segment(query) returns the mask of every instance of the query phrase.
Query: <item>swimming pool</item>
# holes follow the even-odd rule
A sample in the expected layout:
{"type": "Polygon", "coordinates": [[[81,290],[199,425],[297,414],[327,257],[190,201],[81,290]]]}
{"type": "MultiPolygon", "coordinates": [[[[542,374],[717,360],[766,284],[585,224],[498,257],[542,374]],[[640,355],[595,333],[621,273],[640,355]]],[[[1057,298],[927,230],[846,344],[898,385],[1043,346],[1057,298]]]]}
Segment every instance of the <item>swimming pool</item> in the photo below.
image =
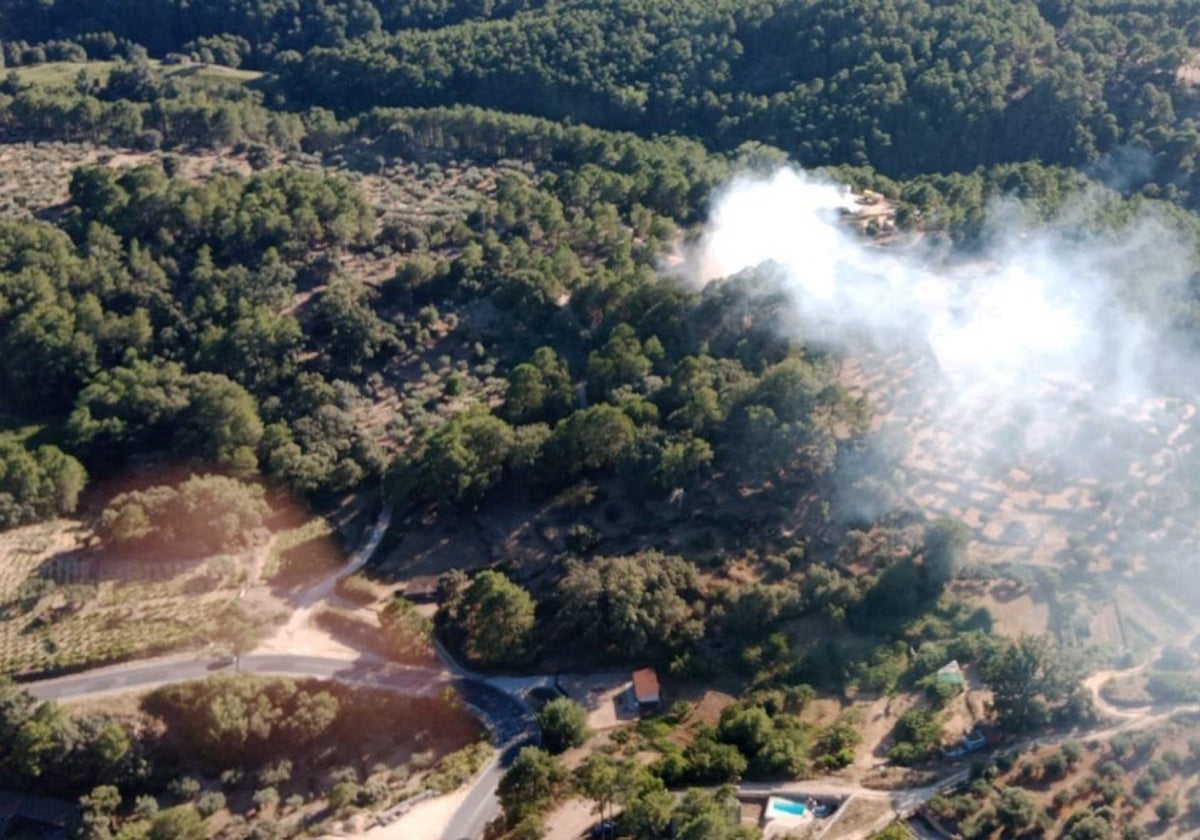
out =
{"type": "Polygon", "coordinates": [[[766,816],[768,819],[776,817],[786,816],[795,817],[804,816],[808,811],[807,807],[801,803],[781,798],[771,797],[769,800],[766,812],[766,816]]]}

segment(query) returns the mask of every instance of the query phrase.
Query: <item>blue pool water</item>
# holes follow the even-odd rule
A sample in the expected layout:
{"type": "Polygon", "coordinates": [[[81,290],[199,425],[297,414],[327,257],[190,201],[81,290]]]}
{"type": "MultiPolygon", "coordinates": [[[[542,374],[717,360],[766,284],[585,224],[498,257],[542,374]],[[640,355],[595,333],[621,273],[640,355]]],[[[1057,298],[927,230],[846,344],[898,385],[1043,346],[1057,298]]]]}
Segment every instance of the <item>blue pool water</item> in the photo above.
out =
{"type": "Polygon", "coordinates": [[[771,802],[769,809],[772,815],[777,814],[784,814],[796,816],[803,816],[807,811],[806,806],[801,803],[782,799],[776,799],[771,802]]]}

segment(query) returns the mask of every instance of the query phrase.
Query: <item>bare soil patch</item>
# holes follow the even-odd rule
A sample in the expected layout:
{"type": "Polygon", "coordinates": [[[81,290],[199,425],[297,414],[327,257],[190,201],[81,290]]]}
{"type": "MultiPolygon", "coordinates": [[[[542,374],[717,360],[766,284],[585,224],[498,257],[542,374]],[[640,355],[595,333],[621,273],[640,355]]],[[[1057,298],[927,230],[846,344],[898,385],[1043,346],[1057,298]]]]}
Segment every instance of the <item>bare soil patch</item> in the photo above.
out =
{"type": "Polygon", "coordinates": [[[635,722],[638,718],[637,711],[630,709],[624,698],[631,682],[629,672],[610,672],[612,673],[584,676],[568,676],[560,679],[559,684],[574,699],[588,710],[588,727],[596,733],[635,722]]]}
{"type": "Polygon", "coordinates": [[[817,831],[824,829],[823,836],[831,839],[866,837],[885,826],[893,817],[894,813],[890,803],[886,800],[851,797],[828,821],[837,820],[826,827],[818,824],[817,831]]]}
{"type": "Polygon", "coordinates": [[[546,814],[544,824],[548,830],[544,836],[546,840],[579,840],[590,836],[590,829],[599,822],[599,817],[595,812],[596,804],[590,801],[577,798],[573,798],[557,806],[546,814]]]}
{"type": "Polygon", "coordinates": [[[1000,635],[1015,637],[1025,634],[1038,635],[1046,633],[1050,628],[1050,613],[1048,604],[1035,599],[1032,593],[1028,592],[1009,597],[997,593],[998,587],[992,587],[986,594],[979,598],[980,603],[991,613],[994,623],[995,632],[1000,635]]]}

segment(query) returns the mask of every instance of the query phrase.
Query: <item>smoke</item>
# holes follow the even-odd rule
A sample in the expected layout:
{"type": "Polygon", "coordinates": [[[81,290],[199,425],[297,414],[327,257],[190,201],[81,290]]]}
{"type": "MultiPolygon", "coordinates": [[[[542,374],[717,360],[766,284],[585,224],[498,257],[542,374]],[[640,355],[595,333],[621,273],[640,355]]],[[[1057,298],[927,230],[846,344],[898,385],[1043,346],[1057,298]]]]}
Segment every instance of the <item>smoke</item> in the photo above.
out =
{"type": "MultiPolygon", "coordinates": [[[[1159,487],[1174,487],[1171,505],[1178,508],[1178,482],[1162,481],[1162,472],[1175,467],[1184,441],[1190,452],[1190,406],[1165,397],[1189,392],[1186,371],[1194,359],[1168,326],[1185,301],[1191,272],[1190,253],[1164,223],[1148,215],[1112,234],[1088,232],[1092,197],[1082,196],[1073,216],[1035,227],[1019,202],[1001,202],[989,209],[984,246],[967,257],[913,240],[882,248],[855,228],[882,205],[859,202],[843,187],[788,168],[767,177],[737,178],[715,197],[709,223],[682,270],[700,285],[754,267],[778,276],[791,301],[795,338],[854,359],[863,392],[881,405],[876,427],[883,437],[905,441],[908,451],[896,455],[908,471],[908,501],[941,508],[933,512],[968,517],[981,534],[1003,531],[1003,517],[977,512],[965,498],[975,486],[1020,469],[1040,477],[1048,494],[1072,481],[1091,480],[1095,496],[1101,482],[1130,482],[1129,474],[1156,472],[1159,487]],[[917,472],[956,480],[958,494],[919,493],[917,472]],[[1165,467],[1160,452],[1168,443],[1178,449],[1165,467]]],[[[1093,505],[1094,498],[1079,496],[1070,504],[1093,505]]]]}
{"type": "Polygon", "coordinates": [[[1011,206],[996,206],[985,252],[967,264],[948,261],[942,254],[920,249],[892,250],[873,246],[841,217],[864,210],[845,189],[790,169],[768,177],[735,180],[718,198],[694,262],[701,283],[769,262],[779,269],[794,302],[798,327],[806,340],[843,349],[859,340],[886,346],[900,336],[929,349],[943,375],[962,388],[976,389],[1008,401],[1047,376],[1075,382],[1104,383],[1110,391],[1141,393],[1146,367],[1160,349],[1151,345],[1160,327],[1147,319],[1164,315],[1163,304],[1179,299],[1188,275],[1188,256],[1158,223],[1146,220],[1114,242],[1069,242],[1062,234],[1025,229],[1011,206]]]}
{"type": "Polygon", "coordinates": [[[1086,170],[1090,177],[1119,192],[1123,193],[1138,189],[1154,180],[1155,161],[1153,153],[1148,148],[1132,146],[1119,146],[1102,156],[1086,170]]]}

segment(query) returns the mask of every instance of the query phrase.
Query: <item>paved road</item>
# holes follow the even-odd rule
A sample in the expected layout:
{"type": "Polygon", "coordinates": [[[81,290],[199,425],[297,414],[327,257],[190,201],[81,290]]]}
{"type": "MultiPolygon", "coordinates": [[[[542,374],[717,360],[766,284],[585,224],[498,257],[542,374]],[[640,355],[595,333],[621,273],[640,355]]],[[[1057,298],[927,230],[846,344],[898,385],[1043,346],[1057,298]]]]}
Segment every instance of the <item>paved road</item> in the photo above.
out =
{"type": "MultiPolygon", "coordinates": [[[[26,689],[41,699],[68,699],[141,690],[238,670],[253,674],[330,679],[353,685],[373,686],[407,694],[433,694],[451,685],[488,726],[498,753],[472,782],[466,797],[450,821],[441,840],[477,840],[501,810],[495,793],[500,779],[523,745],[537,743],[537,727],[522,696],[532,687],[550,685],[547,677],[484,677],[460,667],[440,646],[435,644],[442,668],[421,668],[382,663],[370,655],[335,657],[282,653],[260,653],[245,655],[235,664],[228,658],[198,657],[193,654],[170,656],[98,669],[74,675],[25,684],[26,689]]],[[[889,800],[893,812],[907,817],[933,794],[963,781],[970,771],[959,768],[926,787],[881,791],[827,779],[780,785],[742,784],[742,791],[762,795],[768,789],[784,795],[803,792],[889,800]]],[[[1092,738],[1106,738],[1121,731],[1148,726],[1168,718],[1175,711],[1198,708],[1186,705],[1112,711],[1098,694],[1104,678],[1141,670],[1137,668],[1095,675],[1085,683],[1102,709],[1121,718],[1120,724],[1086,734],[1092,738]]],[[[390,522],[386,512],[378,521],[367,544],[347,566],[300,594],[290,626],[305,622],[312,607],[331,592],[338,578],[361,567],[372,556],[390,522]]],[[[1041,738],[1046,745],[1085,734],[1041,738]]],[[[1027,740],[1008,749],[1030,747],[1038,742],[1027,740]]]]}
{"type": "Polygon", "coordinates": [[[480,679],[472,678],[458,678],[453,683],[465,703],[476,709],[492,731],[493,741],[498,746],[498,753],[476,777],[466,798],[456,811],[442,836],[443,840],[479,840],[487,826],[501,811],[496,792],[500,779],[515,758],[521,747],[538,743],[536,724],[528,708],[513,696],[480,679]]]}
{"type": "MultiPolygon", "coordinates": [[[[241,658],[239,670],[255,674],[330,679],[353,685],[372,686],[409,694],[430,694],[450,685],[481,717],[490,730],[499,753],[476,777],[464,802],[455,813],[442,840],[478,840],[487,824],[500,813],[495,793],[499,780],[522,746],[536,743],[536,726],[527,706],[514,694],[456,666],[440,669],[387,665],[360,659],[283,654],[253,654],[241,658]]],[[[200,679],[219,673],[233,673],[234,665],[224,660],[183,655],[108,667],[65,677],[27,683],[23,686],[38,698],[58,700],[141,690],[172,683],[200,679]]],[[[769,790],[782,794],[808,792],[891,800],[892,810],[906,817],[930,796],[967,778],[969,770],[959,768],[926,787],[881,791],[825,779],[772,785],[747,783],[740,786],[744,792],[762,795],[769,790]]],[[[1197,709],[1193,704],[1138,710],[1138,717],[1092,732],[1053,736],[1012,745],[1006,749],[1024,749],[1039,743],[1049,745],[1074,737],[1105,739],[1123,731],[1145,727],[1165,720],[1177,711],[1197,709]]],[[[496,680],[508,689],[507,681],[496,680]]]]}
{"type": "MultiPolygon", "coordinates": [[[[549,678],[487,679],[461,668],[439,645],[436,650],[444,665],[439,669],[408,667],[381,663],[373,656],[343,658],[269,652],[246,654],[235,662],[229,657],[199,657],[191,653],[108,667],[59,678],[29,683],[25,687],[38,698],[60,700],[136,691],[237,671],[262,675],[330,679],[354,685],[372,686],[409,694],[431,695],[451,684],[488,727],[499,752],[472,782],[468,795],[451,820],[445,835],[448,840],[474,840],[482,836],[485,828],[501,811],[495,794],[500,778],[523,745],[537,743],[537,725],[520,695],[531,686],[549,683],[549,678]]],[[[293,598],[296,608],[280,635],[289,636],[308,622],[314,606],[330,595],[339,579],[358,570],[371,558],[390,524],[390,510],[384,509],[367,542],[349,563],[293,598]]]]}
{"type": "MultiPolygon", "coordinates": [[[[188,656],[164,658],[110,667],[53,679],[27,683],[24,687],[38,698],[59,700],[142,690],[173,683],[202,679],[218,673],[233,673],[236,667],[225,659],[188,656]]],[[[449,675],[442,670],[394,665],[380,666],[374,663],[330,657],[276,654],[242,656],[237,668],[240,672],[274,676],[308,677],[335,680],[353,685],[372,686],[410,694],[433,694],[450,681],[449,675]]]]}
{"type": "MultiPolygon", "coordinates": [[[[500,779],[522,746],[537,743],[534,719],[522,701],[476,677],[454,677],[446,670],[378,664],[338,658],[281,654],[245,655],[238,664],[241,672],[262,675],[324,678],[355,685],[376,687],[408,694],[433,694],[448,686],[454,688],[466,704],[478,713],[491,732],[499,751],[472,783],[471,790],[446,829],[445,840],[477,840],[501,810],[495,793],[500,779]]],[[[234,666],[219,658],[166,657],[25,684],[25,688],[38,698],[60,700],[142,690],[173,683],[203,679],[217,673],[234,673],[234,666]]]]}
{"type": "Polygon", "coordinates": [[[373,556],[390,526],[392,511],[390,507],[385,506],[374,526],[366,544],[345,564],[332,573],[292,597],[294,609],[287,622],[275,634],[274,639],[289,639],[295,635],[298,630],[308,624],[317,605],[333,593],[339,580],[356,572],[364,566],[373,556]]]}

